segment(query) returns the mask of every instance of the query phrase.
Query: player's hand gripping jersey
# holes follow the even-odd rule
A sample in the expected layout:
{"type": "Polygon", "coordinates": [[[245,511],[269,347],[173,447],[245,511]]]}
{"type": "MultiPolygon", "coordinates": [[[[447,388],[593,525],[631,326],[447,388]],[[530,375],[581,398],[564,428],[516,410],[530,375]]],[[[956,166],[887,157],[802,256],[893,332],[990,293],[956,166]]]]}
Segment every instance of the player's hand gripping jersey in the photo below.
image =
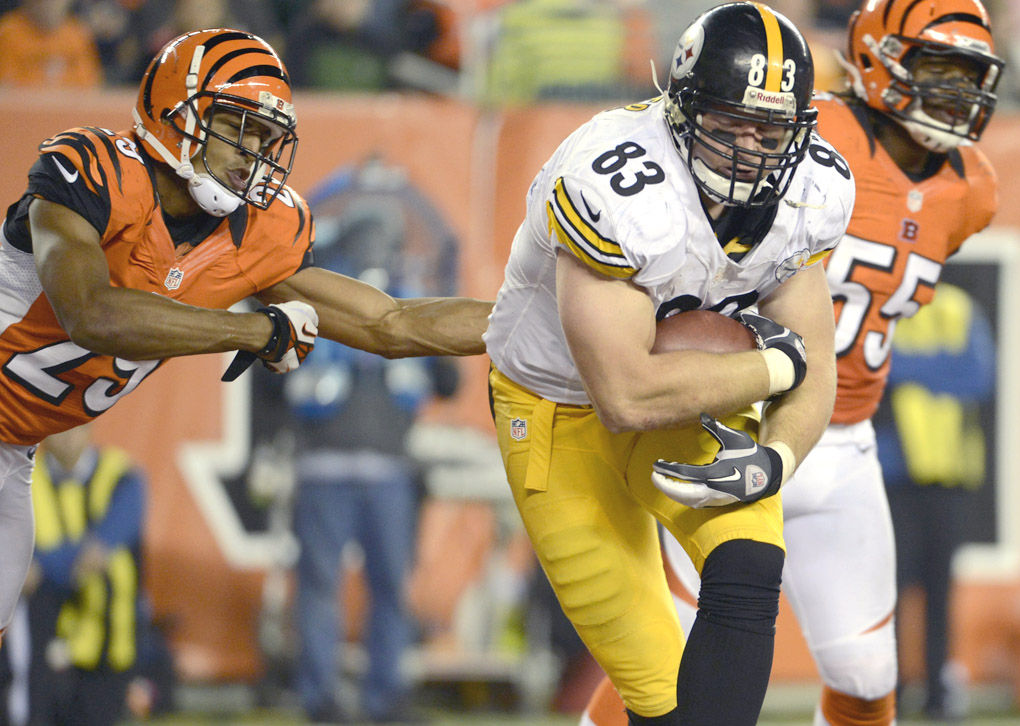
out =
{"type": "Polygon", "coordinates": [[[877,408],[886,383],[893,330],[897,319],[914,315],[921,306],[931,301],[945,260],[957,251],[966,238],[987,226],[997,208],[996,175],[984,154],[967,140],[949,154],[949,162],[936,174],[918,183],[905,175],[866,129],[871,128],[863,106],[849,105],[840,98],[824,95],[814,100],[819,112],[819,132],[824,136],[841,139],[840,151],[854,171],[857,188],[856,208],[846,235],[825,264],[837,319],[835,346],[838,362],[838,390],[832,422],[840,424],[856,423],[870,418],[877,408]]]}
{"type": "Polygon", "coordinates": [[[516,235],[485,341],[493,364],[506,376],[548,400],[575,405],[589,404],[562,331],[556,302],[556,254],[562,248],[605,276],[632,281],[653,299],[659,319],[674,310],[709,309],[730,315],[754,305],[799,270],[824,258],[842,236],[854,204],[854,183],[846,163],[825,140],[813,135],[806,158],[798,167],[788,192],[777,205],[756,209],[731,208],[716,232],[702,207],[697,186],[675,148],[663,116],[662,99],[600,113],[565,140],[537,176],[528,193],[526,217],[516,235]]]}
{"type": "Polygon", "coordinates": [[[93,353],[71,342],[57,321],[36,273],[27,221],[29,203],[34,197],[48,200],[74,210],[98,231],[114,285],[148,291],[197,306],[224,309],[287,278],[309,262],[314,229],[306,202],[287,186],[266,211],[246,204],[226,218],[202,217],[190,240],[175,247],[161,211],[150,163],[130,135],[94,128],[78,128],[61,134],[41,144],[41,155],[30,171],[27,193],[8,210],[0,243],[0,441],[30,446],[50,434],[86,422],[105,411],[131,391],[160,364],[160,360],[133,362],[93,353]]]}

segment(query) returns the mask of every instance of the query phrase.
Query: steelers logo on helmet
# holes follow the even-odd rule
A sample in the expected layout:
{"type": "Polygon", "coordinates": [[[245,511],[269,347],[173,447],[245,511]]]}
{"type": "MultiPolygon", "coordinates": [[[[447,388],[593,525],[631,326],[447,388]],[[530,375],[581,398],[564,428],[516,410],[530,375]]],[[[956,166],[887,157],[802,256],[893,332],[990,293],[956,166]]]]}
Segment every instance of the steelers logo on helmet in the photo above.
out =
{"type": "Polygon", "coordinates": [[[292,167],[297,144],[296,125],[289,78],[280,58],[265,41],[247,32],[227,29],[210,29],[187,33],[169,42],[150,64],[140,84],[138,100],[134,109],[135,133],[148,154],[168,164],[186,182],[190,195],[205,212],[218,216],[230,214],[244,202],[265,210],[278,195],[284,185],[292,167]],[[209,141],[214,140],[239,152],[231,168],[216,170],[209,160],[209,141]]]}
{"type": "Polygon", "coordinates": [[[975,141],[979,139],[996,105],[995,92],[1004,62],[995,55],[987,12],[979,0],[879,0],[866,4],[852,16],[848,36],[847,56],[844,63],[853,92],[869,106],[890,115],[907,130],[917,143],[934,152],[944,153],[954,148],[964,139],[975,141]]]}
{"type": "Polygon", "coordinates": [[[676,147],[702,193],[711,200],[734,206],[756,207],[776,204],[787,190],[797,165],[803,160],[818,111],[810,106],[814,76],[813,62],[805,39],[787,18],[761,3],[735,2],[716,7],[699,16],[682,35],[674,57],[664,112],[676,147]]]}
{"type": "Polygon", "coordinates": [[[695,65],[701,53],[704,42],[704,31],[702,25],[696,24],[689,27],[683,34],[679,40],[671,68],[671,78],[680,79],[687,75],[695,65]]]}

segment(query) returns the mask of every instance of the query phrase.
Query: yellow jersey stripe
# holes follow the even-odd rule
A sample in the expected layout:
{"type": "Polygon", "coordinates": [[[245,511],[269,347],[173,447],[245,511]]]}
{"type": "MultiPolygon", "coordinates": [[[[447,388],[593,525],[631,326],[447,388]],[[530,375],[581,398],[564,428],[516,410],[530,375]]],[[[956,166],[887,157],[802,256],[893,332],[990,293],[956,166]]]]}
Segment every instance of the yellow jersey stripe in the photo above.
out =
{"type": "Polygon", "coordinates": [[[808,267],[824,259],[832,252],[832,248],[830,248],[816,253],[810,256],[805,264],[805,267],[808,267]]]}
{"type": "Polygon", "coordinates": [[[752,248],[751,244],[744,242],[738,237],[733,237],[723,248],[724,254],[729,255],[735,253],[746,253],[752,248]]]}
{"type": "Polygon", "coordinates": [[[607,276],[620,279],[628,279],[636,273],[635,269],[630,267],[607,264],[593,257],[591,253],[576,242],[557,220],[551,201],[547,206],[547,211],[550,232],[555,233],[559,241],[576,257],[590,267],[607,276]]]}
{"type": "Polygon", "coordinates": [[[760,3],[755,3],[763,21],[765,32],[768,57],[767,62],[767,70],[764,87],[766,91],[777,93],[781,90],[784,57],[782,37],[778,20],[771,9],[760,3]]]}
{"type": "Polygon", "coordinates": [[[557,239],[578,258],[597,271],[608,276],[621,279],[628,279],[638,271],[629,264],[619,244],[604,237],[586,222],[573,204],[565,189],[562,178],[556,182],[552,200],[547,204],[548,225],[550,233],[555,233],[557,239]]]}
{"type": "Polygon", "coordinates": [[[575,206],[565,188],[563,179],[561,178],[556,181],[554,192],[554,200],[563,217],[570,225],[573,230],[586,242],[594,248],[605,255],[623,257],[622,249],[619,244],[604,237],[585,220],[575,206]]]}

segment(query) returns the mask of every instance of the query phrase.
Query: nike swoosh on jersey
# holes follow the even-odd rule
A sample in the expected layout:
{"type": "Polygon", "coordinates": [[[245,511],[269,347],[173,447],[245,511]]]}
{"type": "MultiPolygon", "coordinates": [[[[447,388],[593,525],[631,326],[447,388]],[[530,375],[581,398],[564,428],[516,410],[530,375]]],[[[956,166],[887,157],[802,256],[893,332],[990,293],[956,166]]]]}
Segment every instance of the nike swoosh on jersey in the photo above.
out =
{"type": "Polygon", "coordinates": [[[73,184],[79,177],[79,173],[77,169],[72,173],[66,170],[56,157],[53,157],[53,161],[56,166],[63,177],[69,184],[73,184]]]}
{"type": "Polygon", "coordinates": [[[582,191],[580,195],[585,208],[589,215],[590,219],[594,222],[598,222],[601,216],[601,211],[597,212],[597,213],[592,210],[590,206],[587,202],[582,191]]]}

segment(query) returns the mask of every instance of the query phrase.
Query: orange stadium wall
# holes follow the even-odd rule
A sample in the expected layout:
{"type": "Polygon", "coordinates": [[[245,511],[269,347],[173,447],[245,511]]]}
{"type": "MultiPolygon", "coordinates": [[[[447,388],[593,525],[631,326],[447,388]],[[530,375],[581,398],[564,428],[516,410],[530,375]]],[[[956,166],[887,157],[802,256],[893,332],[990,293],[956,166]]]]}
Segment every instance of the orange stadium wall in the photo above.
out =
{"type": "MultiPolygon", "coordinates": [[[[223,467],[246,452],[233,427],[248,413],[230,408],[227,386],[218,380],[226,359],[212,356],[173,360],[96,425],[99,440],[124,447],[148,470],[151,491],[145,540],[147,585],[157,616],[173,623],[173,647],[182,677],[193,680],[253,679],[260,671],[255,635],[264,570],[231,566],[181,473],[181,448],[196,443],[222,453],[223,467]]],[[[555,106],[487,113],[457,102],[392,96],[352,97],[301,95],[297,98],[300,143],[291,186],[305,192],[340,166],[375,154],[406,169],[412,181],[432,199],[462,241],[462,294],[493,298],[532,177],[563,137],[597,110],[593,107],[555,106]]],[[[119,92],[78,93],[72,96],[7,91],[0,95],[0,138],[4,139],[5,167],[0,184],[4,206],[13,202],[22,191],[39,142],[50,134],[81,124],[122,130],[128,126],[134,94],[119,92]]],[[[1020,682],[1020,569],[990,577],[961,574],[954,592],[954,652],[978,682],[1020,682]]],[[[1002,204],[994,225],[1020,230],[1020,208],[1011,197],[1020,187],[1020,116],[1001,112],[993,121],[982,144],[1000,175],[1002,204]]],[[[462,360],[465,384],[454,400],[433,406],[427,413],[428,420],[469,426],[491,434],[486,397],[486,359],[462,360]]],[[[783,604],[773,678],[781,681],[811,681],[816,675],[791,613],[783,604]]],[[[908,674],[920,668],[919,656],[903,662],[908,674]]],[[[1007,519],[1020,520],[1019,512],[1006,512],[1007,519]]],[[[906,632],[917,632],[912,620],[906,632]]],[[[252,410],[254,416],[274,414],[252,410]]]]}

